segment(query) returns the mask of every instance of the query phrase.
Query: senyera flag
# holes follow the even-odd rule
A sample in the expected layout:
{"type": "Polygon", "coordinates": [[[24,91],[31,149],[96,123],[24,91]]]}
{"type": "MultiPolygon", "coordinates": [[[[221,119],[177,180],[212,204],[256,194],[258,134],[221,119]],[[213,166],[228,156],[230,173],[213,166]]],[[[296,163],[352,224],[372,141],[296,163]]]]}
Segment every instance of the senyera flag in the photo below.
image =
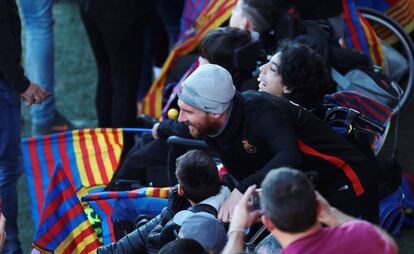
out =
{"type": "Polygon", "coordinates": [[[110,181],[119,164],[123,146],[123,129],[82,129],[61,133],[42,136],[31,137],[22,141],[22,147],[29,190],[32,214],[35,226],[39,225],[39,220],[53,171],[57,163],[61,163],[69,182],[73,186],[79,197],[89,193],[91,189],[103,189],[110,181]]]}
{"type": "Polygon", "coordinates": [[[162,99],[165,82],[169,71],[179,57],[188,54],[196,48],[203,37],[207,32],[223,24],[231,15],[232,10],[236,4],[238,0],[186,0],[181,26],[181,33],[180,38],[177,44],[169,54],[168,58],[164,63],[159,77],[154,81],[149,91],[145,97],[142,105],[144,113],[156,117],[160,117],[162,112],[162,99]]]}
{"type": "Polygon", "coordinates": [[[64,169],[60,163],[58,163],[51,178],[50,183],[44,203],[39,222],[35,235],[32,253],[95,253],[100,243],[93,227],[90,223],[85,213],[81,203],[71,182],[66,174],[64,169]]]}
{"type": "MultiPolygon", "coordinates": [[[[407,34],[410,34],[414,29],[414,0],[356,0],[358,6],[362,6],[374,9],[384,13],[390,17],[398,23],[404,29],[407,34]]],[[[393,35],[392,31],[381,25],[377,23],[372,25],[373,26],[377,34],[385,41],[390,44],[396,43],[399,39],[393,35]]]]}

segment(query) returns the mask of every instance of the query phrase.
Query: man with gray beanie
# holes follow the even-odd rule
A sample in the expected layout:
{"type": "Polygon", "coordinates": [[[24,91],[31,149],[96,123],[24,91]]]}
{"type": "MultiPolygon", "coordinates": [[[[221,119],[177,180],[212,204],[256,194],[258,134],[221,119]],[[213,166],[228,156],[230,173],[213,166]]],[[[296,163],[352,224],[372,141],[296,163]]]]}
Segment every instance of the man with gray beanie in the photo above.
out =
{"type": "MultiPolygon", "coordinates": [[[[204,133],[213,133],[224,124],[227,114],[228,109],[232,107],[233,98],[236,92],[235,87],[232,82],[232,78],[229,72],[220,66],[212,64],[207,64],[201,66],[183,82],[183,86],[181,91],[178,96],[180,102],[186,102],[185,104],[190,105],[196,109],[205,113],[200,115],[188,114],[191,119],[191,115],[196,117],[196,119],[189,121],[188,127],[191,135],[197,138],[204,133]]],[[[179,117],[186,116],[188,112],[179,103],[182,113],[179,117]]]]}
{"type": "Polygon", "coordinates": [[[330,126],[307,111],[283,98],[279,98],[255,91],[240,93],[236,92],[230,75],[226,70],[219,66],[211,64],[202,65],[183,82],[182,91],[178,94],[179,99],[178,104],[181,110],[179,116],[178,121],[187,125],[192,136],[201,138],[216,152],[229,173],[239,182],[221,208],[218,217],[224,222],[229,222],[234,208],[248,187],[253,184],[259,186],[270,169],[285,166],[295,167],[301,169],[311,177],[316,187],[327,199],[330,203],[347,213],[355,216],[359,216],[372,221],[376,221],[378,217],[377,178],[376,170],[368,159],[339,135],[332,130],[330,126]]]}

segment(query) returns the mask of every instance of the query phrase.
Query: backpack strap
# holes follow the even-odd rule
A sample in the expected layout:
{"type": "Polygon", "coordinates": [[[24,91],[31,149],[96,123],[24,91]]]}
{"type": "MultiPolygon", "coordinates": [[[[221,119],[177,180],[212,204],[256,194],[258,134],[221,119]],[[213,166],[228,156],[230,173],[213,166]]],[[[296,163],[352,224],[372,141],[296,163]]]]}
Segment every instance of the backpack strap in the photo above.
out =
{"type": "Polygon", "coordinates": [[[188,209],[188,210],[193,212],[196,213],[201,212],[205,212],[210,214],[214,216],[215,217],[217,217],[218,213],[216,209],[212,206],[207,204],[198,204],[194,206],[188,209]]]}
{"type": "Polygon", "coordinates": [[[331,75],[332,79],[336,82],[341,89],[339,90],[345,90],[351,85],[351,81],[349,80],[343,75],[336,70],[337,69],[331,68],[331,75]]]}
{"type": "Polygon", "coordinates": [[[398,190],[386,197],[381,200],[380,205],[380,209],[379,214],[380,218],[380,226],[389,232],[390,234],[395,235],[398,233],[405,219],[403,211],[403,207],[405,206],[405,196],[401,188],[398,188],[398,190]]]}

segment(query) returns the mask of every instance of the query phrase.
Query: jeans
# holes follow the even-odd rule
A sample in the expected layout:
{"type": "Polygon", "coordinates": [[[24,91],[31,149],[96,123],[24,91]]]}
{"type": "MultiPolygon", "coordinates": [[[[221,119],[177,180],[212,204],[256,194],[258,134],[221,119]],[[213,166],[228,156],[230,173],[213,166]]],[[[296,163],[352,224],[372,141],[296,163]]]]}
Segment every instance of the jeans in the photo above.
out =
{"type": "Polygon", "coordinates": [[[0,198],[2,199],[4,216],[6,217],[6,228],[7,236],[3,252],[4,254],[15,253],[21,253],[20,244],[18,239],[17,216],[18,212],[17,195],[17,181],[23,170],[22,163],[22,158],[20,146],[20,134],[21,130],[20,113],[20,99],[18,95],[11,87],[7,85],[5,81],[0,80],[0,198]]]}
{"type": "Polygon", "coordinates": [[[55,116],[56,111],[54,95],[54,38],[53,29],[54,21],[52,13],[52,0],[20,0],[20,7],[24,23],[26,43],[25,48],[25,69],[28,79],[44,88],[51,95],[44,101],[41,104],[31,105],[32,123],[39,126],[47,126],[52,124],[55,116]]]}

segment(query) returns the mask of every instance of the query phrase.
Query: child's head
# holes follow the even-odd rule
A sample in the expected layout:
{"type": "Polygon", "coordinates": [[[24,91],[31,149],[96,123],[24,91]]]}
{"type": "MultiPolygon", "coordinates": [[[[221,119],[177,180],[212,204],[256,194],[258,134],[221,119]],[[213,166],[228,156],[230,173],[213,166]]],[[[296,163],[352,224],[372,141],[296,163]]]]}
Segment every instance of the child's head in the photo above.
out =
{"type": "Polygon", "coordinates": [[[240,80],[242,75],[246,73],[250,75],[256,68],[256,63],[259,57],[260,51],[261,50],[259,41],[258,34],[251,34],[251,32],[237,28],[227,27],[220,28],[217,28],[209,31],[201,41],[199,46],[200,58],[200,64],[209,63],[219,65],[229,71],[235,83],[243,82],[245,80],[240,80]]]}
{"type": "Polygon", "coordinates": [[[179,189],[183,190],[186,197],[194,203],[198,203],[206,199],[219,193],[220,189],[220,178],[218,174],[218,170],[214,161],[207,153],[199,150],[191,150],[178,158],[177,159],[176,175],[179,185],[179,189]]]}
{"type": "Polygon", "coordinates": [[[175,240],[166,244],[159,252],[161,254],[176,254],[174,253],[189,254],[198,253],[202,254],[204,253],[208,253],[203,247],[201,244],[196,241],[197,240],[184,238],[182,239],[175,240]]]}
{"type": "Polygon", "coordinates": [[[322,57],[309,47],[296,42],[284,41],[278,49],[276,53],[269,62],[260,67],[259,86],[259,90],[269,93],[275,96],[286,96],[291,99],[298,103],[305,97],[320,97],[330,88],[330,73],[322,57]],[[295,101],[296,99],[300,101],[295,101]]]}

